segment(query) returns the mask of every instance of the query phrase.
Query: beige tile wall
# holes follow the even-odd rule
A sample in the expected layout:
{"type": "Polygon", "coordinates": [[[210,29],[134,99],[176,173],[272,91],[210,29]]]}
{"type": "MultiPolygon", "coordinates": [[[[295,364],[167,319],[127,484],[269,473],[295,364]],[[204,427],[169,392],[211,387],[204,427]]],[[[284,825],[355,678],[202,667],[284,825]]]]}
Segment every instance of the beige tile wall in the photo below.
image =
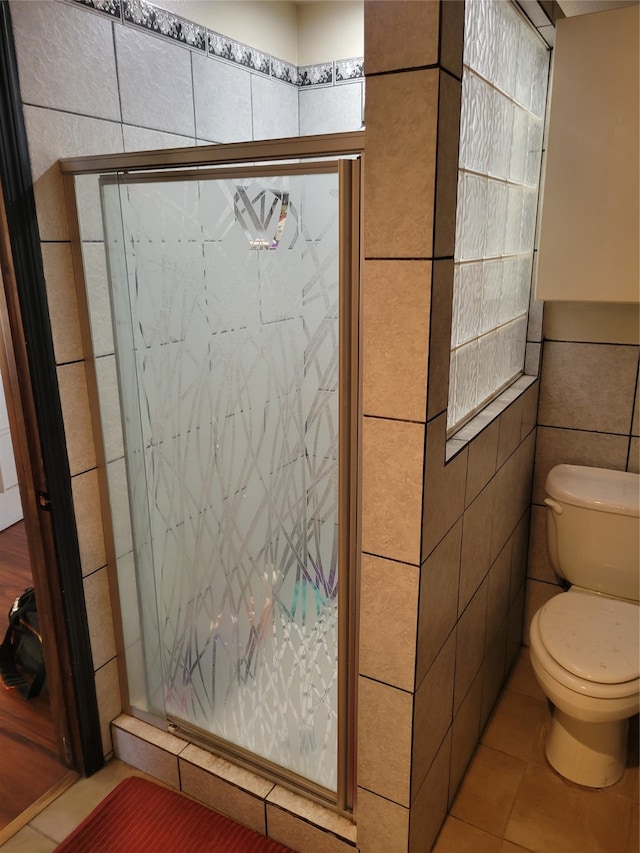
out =
{"type": "MultiPolygon", "coordinates": [[[[432,297],[434,245],[436,230],[435,188],[440,117],[439,100],[443,70],[438,64],[441,3],[419,4],[408,2],[365,2],[366,162],[364,178],[363,363],[362,556],[357,780],[359,787],[357,810],[360,849],[371,851],[408,851],[411,819],[418,614],[422,538],[425,448],[432,297]]],[[[429,717],[429,697],[425,691],[420,698],[421,719],[429,717]]],[[[437,302],[446,304],[449,291],[441,276],[437,302]]],[[[444,664],[433,670],[443,677],[444,664]]]]}
{"type": "Polygon", "coordinates": [[[358,773],[358,839],[364,851],[429,851],[520,643],[538,383],[502,407],[475,438],[446,460],[446,433],[462,37],[462,3],[369,2],[365,4],[365,70],[367,75],[363,311],[364,428],[358,773]],[[438,10],[443,14],[440,46],[432,17],[438,10]]]}
{"type": "Polygon", "coordinates": [[[622,320],[634,306],[592,305],[587,324],[584,319],[584,305],[563,304],[561,314],[551,305],[550,322],[545,321],[545,333],[557,337],[566,333],[567,340],[546,339],[543,348],[530,536],[528,559],[525,625],[525,640],[529,622],[537,609],[560,590],[547,555],[544,481],[553,465],[568,463],[638,472],[640,447],[638,420],[639,401],[638,384],[640,349],[637,343],[629,343],[630,337],[622,320]]]}

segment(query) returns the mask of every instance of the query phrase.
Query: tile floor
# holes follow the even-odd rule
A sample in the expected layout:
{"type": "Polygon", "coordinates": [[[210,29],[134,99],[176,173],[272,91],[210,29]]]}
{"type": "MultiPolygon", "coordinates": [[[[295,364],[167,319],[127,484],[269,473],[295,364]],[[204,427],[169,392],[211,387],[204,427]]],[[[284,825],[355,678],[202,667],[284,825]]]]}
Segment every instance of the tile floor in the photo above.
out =
{"type": "Polygon", "coordinates": [[[79,779],[0,847],[1,853],[50,853],[99,803],[121,780],[130,775],[148,776],[114,758],[103,769],[88,779],[79,779]]]}
{"type": "Polygon", "coordinates": [[[568,853],[639,853],[638,799],[639,793],[638,748],[638,715],[630,721],[629,756],[627,769],[619,783],[606,789],[588,789],[567,781],[550,768],[544,756],[544,740],[551,716],[549,705],[532,672],[527,649],[523,649],[492,713],[435,845],[433,853],[568,853]]]}
{"type": "MultiPolygon", "coordinates": [[[[548,705],[531,671],[527,650],[523,649],[483,734],[434,848],[433,853],[591,853],[639,853],[638,832],[638,716],[632,720],[629,765],[621,781],[609,789],[595,790],[582,788],[559,777],[546,763],[543,750],[544,734],[550,718],[548,705]]],[[[98,803],[124,777],[131,774],[145,775],[114,759],[101,771],[90,778],[77,781],[0,847],[1,853],[49,853],[98,803]]]]}

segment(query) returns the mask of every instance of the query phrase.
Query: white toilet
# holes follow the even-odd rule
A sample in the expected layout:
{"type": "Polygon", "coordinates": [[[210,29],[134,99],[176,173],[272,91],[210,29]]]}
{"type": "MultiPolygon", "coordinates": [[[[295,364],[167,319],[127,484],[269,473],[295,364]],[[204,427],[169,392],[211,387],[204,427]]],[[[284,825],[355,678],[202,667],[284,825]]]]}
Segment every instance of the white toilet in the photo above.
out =
{"type": "Polygon", "coordinates": [[[614,784],[621,777],[626,764],[628,718],[639,712],[640,684],[639,638],[640,536],[640,474],[571,465],[559,465],[551,470],[546,480],[547,542],[551,563],[556,573],[571,584],[571,589],[552,598],[535,613],[530,626],[530,657],[536,678],[555,707],[546,743],[546,756],[551,765],[564,777],[584,786],[603,787],[614,784]]]}

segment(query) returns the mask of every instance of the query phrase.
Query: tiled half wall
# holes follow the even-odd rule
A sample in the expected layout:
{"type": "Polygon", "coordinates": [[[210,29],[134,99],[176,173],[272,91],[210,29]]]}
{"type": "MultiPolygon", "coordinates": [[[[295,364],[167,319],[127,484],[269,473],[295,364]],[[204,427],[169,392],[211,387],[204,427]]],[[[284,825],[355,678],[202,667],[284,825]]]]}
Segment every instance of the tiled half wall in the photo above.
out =
{"type": "Polygon", "coordinates": [[[365,3],[365,68],[367,77],[366,162],[364,185],[362,540],[358,717],[358,845],[368,853],[419,853],[430,850],[521,642],[537,405],[539,382],[535,376],[524,376],[455,442],[446,441],[453,275],[453,258],[462,57],[462,3],[379,2],[365,3]]]}

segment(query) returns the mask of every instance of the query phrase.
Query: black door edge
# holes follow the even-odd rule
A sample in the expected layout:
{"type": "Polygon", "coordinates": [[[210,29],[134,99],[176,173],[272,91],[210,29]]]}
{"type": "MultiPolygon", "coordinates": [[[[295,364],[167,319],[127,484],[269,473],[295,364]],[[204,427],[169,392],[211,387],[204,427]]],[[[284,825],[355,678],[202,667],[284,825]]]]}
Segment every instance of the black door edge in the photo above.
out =
{"type": "Polygon", "coordinates": [[[104,765],[93,665],[83,586],[82,572],[72,496],[71,482],[45,286],[45,282],[28,148],[20,94],[17,63],[8,0],[0,0],[0,180],[2,184],[30,374],[47,489],[67,634],[82,756],[74,756],[74,763],[88,776],[104,765]]]}

